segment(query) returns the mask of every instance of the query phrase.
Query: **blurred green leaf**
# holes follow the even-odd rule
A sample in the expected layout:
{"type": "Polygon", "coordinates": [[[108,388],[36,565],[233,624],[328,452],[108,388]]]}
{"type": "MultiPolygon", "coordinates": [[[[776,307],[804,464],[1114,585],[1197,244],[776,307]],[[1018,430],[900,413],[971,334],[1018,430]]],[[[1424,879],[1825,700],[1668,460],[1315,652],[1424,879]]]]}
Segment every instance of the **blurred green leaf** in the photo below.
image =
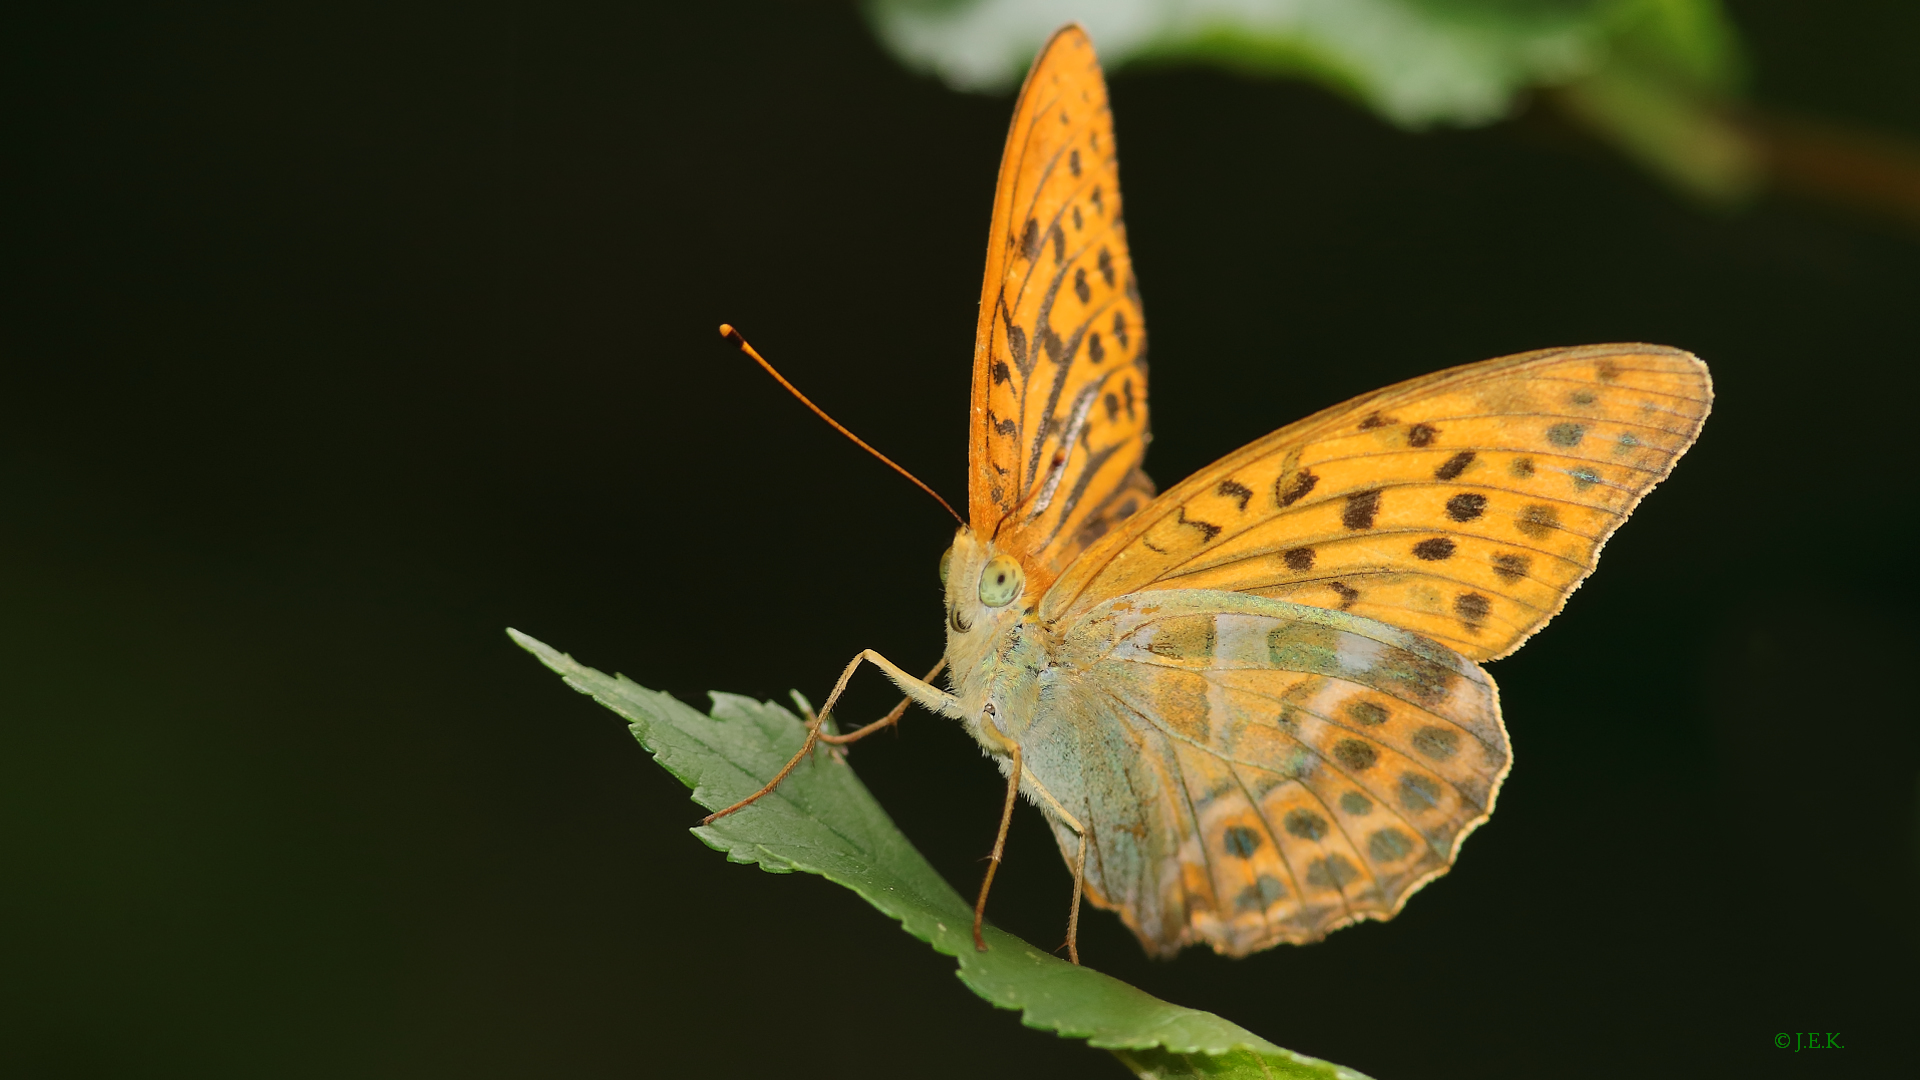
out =
{"type": "MultiPolygon", "coordinates": [[[[1213,1014],[1169,1004],[1090,968],[1074,966],[990,926],[986,933],[990,949],[982,954],[972,947],[972,906],[950,887],[899,832],[841,757],[822,747],[771,795],[716,824],[691,831],[734,862],[756,863],[769,872],[813,872],[851,889],[936,950],[959,960],[958,976],[971,990],[998,1007],[1021,1010],[1023,1023],[1110,1050],[1141,1077],[1366,1079],[1352,1070],[1285,1050],[1213,1014]]],[[[711,717],[617,675],[609,677],[515,630],[509,635],[568,683],[626,719],[636,739],[693,792],[693,800],[710,810],[725,807],[759,789],[803,745],[805,728],[797,716],[778,705],[715,692],[711,717]]]]}
{"type": "Polygon", "coordinates": [[[1138,62],[1198,62],[1249,73],[1307,78],[1351,98],[1394,124],[1415,129],[1438,124],[1480,125],[1504,118],[1533,89],[1555,90],[1571,116],[1668,181],[1712,202],[1738,201],[1754,189],[1763,163],[1750,135],[1728,118],[1725,107],[1744,75],[1739,41],[1718,0],[1113,0],[1084,4],[1028,0],[868,0],[868,15],[880,39],[908,66],[935,73],[958,89],[998,91],[1015,87],[1041,44],[1060,24],[1076,19],[1086,27],[1110,69],[1138,62]]]}

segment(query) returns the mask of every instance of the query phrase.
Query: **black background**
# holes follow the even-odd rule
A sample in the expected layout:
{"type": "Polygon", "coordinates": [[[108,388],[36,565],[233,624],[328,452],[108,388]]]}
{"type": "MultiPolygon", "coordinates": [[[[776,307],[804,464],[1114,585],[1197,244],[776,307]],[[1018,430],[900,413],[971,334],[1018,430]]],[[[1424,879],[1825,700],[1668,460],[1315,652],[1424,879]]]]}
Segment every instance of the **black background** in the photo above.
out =
{"type": "MultiPolygon", "coordinates": [[[[922,669],[942,648],[934,567],[952,526],[934,505],[811,418],[713,333],[727,319],[840,419],[957,501],[965,493],[965,398],[984,232],[1011,99],[958,96],[888,60],[851,8],[796,4],[433,7],[330,3],[89,9],[7,17],[5,313],[0,400],[1,1059],[30,1076],[1120,1075],[1113,1063],[973,999],[940,958],[836,885],[730,865],[686,833],[698,811],[614,720],[507,642],[505,625],[697,703],[707,689],[820,696],[862,646],[922,669]]],[[[1278,425],[1376,386],[1461,362],[1542,346],[1639,339],[1691,348],[1711,363],[1720,396],[1701,442],[1607,549],[1603,567],[1545,634],[1496,666],[1517,758],[1495,819],[1399,918],[1234,963],[1196,952],[1153,964],[1109,914],[1087,920],[1087,960],[1150,991],[1379,1077],[1614,1075],[1629,1069],[1834,1076],[1911,1053],[1920,795],[1913,702],[1917,233],[1864,215],[1776,197],[1739,216],[1701,211],[1540,114],[1484,131],[1406,135],[1311,87],[1164,68],[1113,81],[1131,238],[1153,332],[1155,435],[1147,466],[1163,486],[1278,425]],[[1841,1031],[1845,1052],[1776,1052],[1778,1031],[1841,1031]]],[[[1763,105],[1920,134],[1919,15],[1906,3],[1737,2],[1763,105]]],[[[854,754],[861,776],[951,882],[970,895],[992,834],[1000,781],[955,725],[920,714],[854,754]]],[[[1070,881],[1035,812],[1022,810],[992,912],[1043,947],[1060,941],[1070,881]]],[[[849,718],[890,705],[878,678],[862,677],[849,718]]]]}

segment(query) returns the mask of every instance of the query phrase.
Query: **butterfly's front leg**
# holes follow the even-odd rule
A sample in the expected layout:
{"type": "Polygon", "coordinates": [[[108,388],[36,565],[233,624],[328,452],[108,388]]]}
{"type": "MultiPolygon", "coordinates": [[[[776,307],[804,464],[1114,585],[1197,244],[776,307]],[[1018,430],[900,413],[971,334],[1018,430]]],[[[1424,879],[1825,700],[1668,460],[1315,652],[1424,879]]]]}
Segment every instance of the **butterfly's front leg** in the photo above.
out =
{"type": "MultiPolygon", "coordinates": [[[[820,712],[822,719],[829,715],[855,672],[863,661],[872,663],[883,671],[909,699],[938,714],[953,716],[959,711],[958,699],[921,679],[917,679],[875,651],[869,649],[861,652],[847,665],[820,712]]],[[[881,725],[877,723],[862,728],[850,736],[834,736],[843,743],[881,725]]],[[[929,679],[935,676],[945,665],[944,660],[927,675],[929,679]]],[[[903,709],[897,708],[890,716],[896,720],[903,709]]]]}
{"type": "MultiPolygon", "coordinates": [[[[817,717],[808,717],[808,733],[801,748],[765,786],[747,797],[702,819],[701,824],[705,826],[739,811],[771,793],[813,749],[817,742],[824,741],[834,746],[844,745],[899,721],[909,701],[917,702],[937,713],[952,715],[958,708],[957,700],[924,680],[915,678],[873,650],[863,650],[847,666],[817,717]],[[875,663],[908,697],[880,720],[845,734],[833,734],[823,730],[824,723],[862,660],[875,663]]],[[[925,678],[932,679],[946,666],[944,658],[925,678]]]]}
{"type": "MultiPolygon", "coordinates": [[[[902,718],[907,708],[915,699],[910,695],[905,697],[881,719],[844,734],[820,730],[819,739],[835,747],[843,746],[863,738],[867,735],[896,723],[902,718]]],[[[922,683],[929,683],[945,669],[947,662],[944,657],[922,679],[922,683]]],[[[819,720],[809,712],[808,721],[818,724],[819,720]]],[[[836,750],[834,754],[839,755],[840,751],[836,750]]]]}

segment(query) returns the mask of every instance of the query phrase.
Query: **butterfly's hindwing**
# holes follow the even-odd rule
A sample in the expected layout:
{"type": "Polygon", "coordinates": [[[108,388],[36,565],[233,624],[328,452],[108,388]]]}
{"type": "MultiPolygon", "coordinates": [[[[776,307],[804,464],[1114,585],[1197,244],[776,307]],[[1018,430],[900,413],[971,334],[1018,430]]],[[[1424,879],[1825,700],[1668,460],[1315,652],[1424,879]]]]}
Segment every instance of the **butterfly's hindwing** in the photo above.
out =
{"type": "MultiPolygon", "coordinates": [[[[1066,805],[1094,824],[1088,876],[1092,896],[1118,909],[1151,951],[1165,954],[1196,938],[1236,956],[1283,941],[1308,942],[1359,918],[1389,918],[1418,886],[1447,869],[1466,834],[1489,814],[1510,760],[1493,683],[1477,666],[1426,639],[1338,612],[1229,593],[1179,590],[1123,598],[1094,609],[1068,632],[1062,659],[1072,666],[1022,746],[1069,740],[1084,763],[1070,778],[1042,763],[1031,766],[1042,783],[1086,802],[1066,805]],[[1073,710],[1068,724],[1043,715],[1062,707],[1073,710]]],[[[1079,842],[1059,828],[1065,849],[1079,842]]]]}

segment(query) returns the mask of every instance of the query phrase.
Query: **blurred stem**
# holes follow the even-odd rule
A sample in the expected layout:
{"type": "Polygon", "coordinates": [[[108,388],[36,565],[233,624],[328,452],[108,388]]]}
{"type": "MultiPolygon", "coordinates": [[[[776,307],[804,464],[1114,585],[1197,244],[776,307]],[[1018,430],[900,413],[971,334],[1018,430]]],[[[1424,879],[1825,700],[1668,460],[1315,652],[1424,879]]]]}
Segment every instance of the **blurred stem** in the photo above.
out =
{"type": "Polygon", "coordinates": [[[1880,133],[1859,130],[1807,118],[1758,113],[1748,116],[1743,125],[1762,150],[1770,181],[1780,189],[1894,217],[1911,226],[1920,228],[1920,144],[1880,133]]]}
{"type": "Polygon", "coordinates": [[[1740,208],[1768,189],[1837,204],[1920,227],[1920,144],[1899,137],[1856,129],[1806,117],[1792,117],[1739,106],[1677,86],[1667,80],[1617,68],[1555,89],[1549,96],[1560,111],[1655,174],[1710,206],[1740,208]]]}
{"type": "Polygon", "coordinates": [[[1571,118],[1665,180],[1710,205],[1734,208],[1750,201],[1761,188],[1765,164],[1763,153],[1747,131],[1729,121],[1726,111],[1658,77],[1615,66],[1556,89],[1551,98],[1571,118]]]}

